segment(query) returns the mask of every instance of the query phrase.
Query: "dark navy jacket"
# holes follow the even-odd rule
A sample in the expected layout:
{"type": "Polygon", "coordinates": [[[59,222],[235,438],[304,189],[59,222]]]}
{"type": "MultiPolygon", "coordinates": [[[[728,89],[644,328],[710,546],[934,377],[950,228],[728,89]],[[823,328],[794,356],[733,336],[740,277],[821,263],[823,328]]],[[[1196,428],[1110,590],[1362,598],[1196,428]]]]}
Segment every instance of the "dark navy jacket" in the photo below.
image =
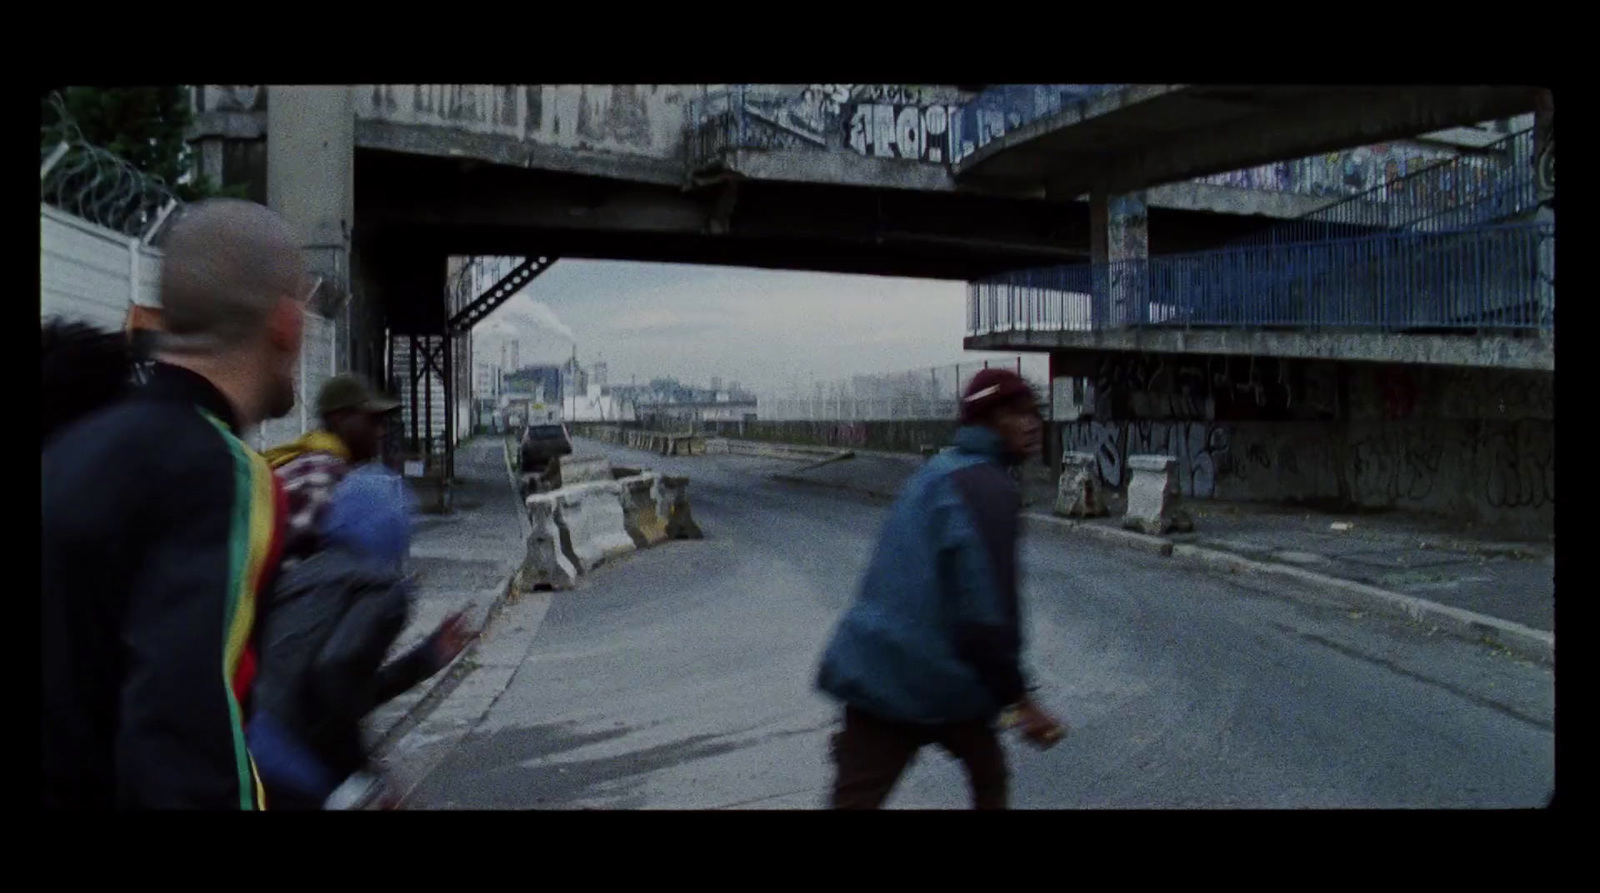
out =
{"type": "Polygon", "coordinates": [[[818,680],[819,688],[846,704],[887,720],[931,724],[992,719],[1005,707],[1022,699],[1026,688],[1020,663],[1021,641],[1016,560],[1021,504],[1019,487],[1010,476],[1000,436],[985,428],[967,427],[958,431],[953,448],[933,458],[914,474],[892,508],[854,604],[845,615],[825,653],[818,680]]]}
{"type": "Polygon", "coordinates": [[[55,809],[161,808],[258,809],[261,791],[244,740],[243,719],[254,666],[253,635],[257,596],[273,579],[281,547],[282,498],[266,462],[238,439],[238,424],[228,400],[206,380],[183,369],[158,364],[149,385],[75,419],[50,435],[41,450],[42,804],[55,809]]]}

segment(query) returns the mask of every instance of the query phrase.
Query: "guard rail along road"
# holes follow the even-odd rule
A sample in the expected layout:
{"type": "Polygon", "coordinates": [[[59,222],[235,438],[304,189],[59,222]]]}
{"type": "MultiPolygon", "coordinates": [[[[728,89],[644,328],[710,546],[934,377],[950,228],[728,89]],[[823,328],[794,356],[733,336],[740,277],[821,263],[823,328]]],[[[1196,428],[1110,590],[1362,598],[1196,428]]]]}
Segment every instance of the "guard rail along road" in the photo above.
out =
{"type": "Polygon", "coordinates": [[[706,439],[703,435],[681,432],[676,433],[649,431],[608,426],[575,426],[575,433],[600,441],[667,456],[680,456],[703,455],[706,451],[706,439]]]}
{"type": "Polygon", "coordinates": [[[780,459],[802,462],[833,461],[853,455],[852,451],[835,448],[772,443],[706,436],[701,434],[657,432],[603,425],[574,425],[573,432],[578,436],[667,456],[732,455],[780,459]]]}

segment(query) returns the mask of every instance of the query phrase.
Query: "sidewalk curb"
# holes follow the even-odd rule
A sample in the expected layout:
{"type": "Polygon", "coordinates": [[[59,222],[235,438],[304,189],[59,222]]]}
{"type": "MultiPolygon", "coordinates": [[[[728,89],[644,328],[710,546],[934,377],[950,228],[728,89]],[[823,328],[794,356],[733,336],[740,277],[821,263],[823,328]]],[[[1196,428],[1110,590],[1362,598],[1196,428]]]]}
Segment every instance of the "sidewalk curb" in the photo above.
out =
{"type": "Polygon", "coordinates": [[[1110,527],[1032,513],[1023,515],[1031,525],[1064,533],[1085,535],[1118,545],[1230,573],[1255,573],[1290,578],[1321,594],[1355,608],[1420,623],[1462,639],[1490,644],[1544,664],[1555,663],[1555,634],[1509,621],[1293,566],[1245,558],[1225,551],[1186,544],[1176,544],[1167,540],[1110,527]]]}
{"type": "Polygon", "coordinates": [[[1036,529],[1040,529],[1074,533],[1098,539],[1113,544],[1165,557],[1173,557],[1175,544],[1165,539],[1128,530],[1027,511],[1023,516],[1026,524],[1036,529]]]}

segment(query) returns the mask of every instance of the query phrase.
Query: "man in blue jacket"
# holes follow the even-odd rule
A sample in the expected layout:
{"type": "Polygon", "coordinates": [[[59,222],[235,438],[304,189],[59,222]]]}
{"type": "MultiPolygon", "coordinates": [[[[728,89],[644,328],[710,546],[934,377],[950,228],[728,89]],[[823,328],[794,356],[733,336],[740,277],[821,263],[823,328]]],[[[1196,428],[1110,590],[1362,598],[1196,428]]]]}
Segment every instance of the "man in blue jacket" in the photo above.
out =
{"type": "Polygon", "coordinates": [[[926,463],[911,479],[891,510],[856,600],[842,620],[824,656],[817,685],[844,705],[844,726],[832,739],[836,777],[832,797],[833,808],[879,808],[921,747],[936,743],[965,765],[977,809],[999,809],[1007,806],[1007,770],[995,723],[1003,711],[1011,710],[1024,737],[1045,746],[1063,734],[1059,722],[1032,702],[1021,666],[1021,638],[1016,560],[1022,498],[1009,470],[1041,452],[1042,423],[1031,387],[1017,374],[999,369],[979,372],[965,393],[955,445],[926,463]]]}

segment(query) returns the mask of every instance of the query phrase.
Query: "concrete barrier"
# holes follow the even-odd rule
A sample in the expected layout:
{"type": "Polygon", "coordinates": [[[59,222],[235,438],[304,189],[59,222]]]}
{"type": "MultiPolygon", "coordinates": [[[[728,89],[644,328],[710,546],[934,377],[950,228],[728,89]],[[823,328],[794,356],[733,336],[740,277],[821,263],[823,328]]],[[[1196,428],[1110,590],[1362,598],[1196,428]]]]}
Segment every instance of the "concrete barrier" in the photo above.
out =
{"type": "Polygon", "coordinates": [[[597,481],[607,481],[614,480],[609,460],[605,457],[589,456],[565,456],[560,459],[560,485],[564,487],[597,481]]]}
{"type": "Polygon", "coordinates": [[[564,552],[562,531],[558,519],[558,499],[550,493],[527,497],[526,503],[532,529],[528,539],[526,555],[517,575],[516,585],[519,591],[564,590],[572,588],[576,581],[578,570],[564,552]]]}
{"type": "Polygon", "coordinates": [[[1124,528],[1139,531],[1149,535],[1158,536],[1173,532],[1187,532],[1193,530],[1193,524],[1187,513],[1178,506],[1180,495],[1176,474],[1176,459],[1170,456],[1152,455],[1135,455],[1128,458],[1127,465],[1132,474],[1128,489],[1127,506],[1122,523],[1124,528]]]}
{"type": "Polygon", "coordinates": [[[688,477],[660,476],[653,490],[657,514],[664,519],[666,536],[671,539],[703,539],[703,533],[693,518],[688,495],[688,477]]]}
{"type": "Polygon", "coordinates": [[[608,480],[569,486],[552,494],[556,499],[559,525],[566,534],[567,556],[581,573],[587,573],[607,561],[635,550],[637,546],[626,530],[621,485],[617,482],[608,480]]]}
{"type": "Polygon", "coordinates": [[[1085,518],[1107,516],[1109,512],[1099,485],[1099,477],[1096,467],[1096,458],[1093,454],[1069,451],[1063,454],[1062,463],[1063,470],[1058,483],[1057,497],[1054,509],[1055,514],[1067,517],[1085,518]]]}
{"type": "Polygon", "coordinates": [[[658,509],[657,489],[659,485],[659,475],[647,472],[619,480],[621,504],[623,509],[625,530],[638,548],[647,548],[669,540],[667,518],[658,509]]]}

